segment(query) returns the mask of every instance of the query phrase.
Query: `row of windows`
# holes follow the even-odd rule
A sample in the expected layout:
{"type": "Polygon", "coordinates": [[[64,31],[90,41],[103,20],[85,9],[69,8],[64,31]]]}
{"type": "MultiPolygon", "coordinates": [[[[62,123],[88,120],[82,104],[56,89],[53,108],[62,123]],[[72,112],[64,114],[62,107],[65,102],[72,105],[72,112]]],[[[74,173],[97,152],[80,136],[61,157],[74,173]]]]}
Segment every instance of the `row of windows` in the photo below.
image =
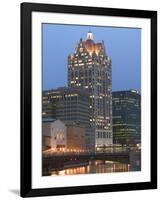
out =
{"type": "Polygon", "coordinates": [[[111,77],[111,73],[109,72],[106,71],[108,70],[99,70],[92,68],[93,69],[78,70],[74,70],[76,69],[72,70],[71,69],[67,72],[69,73],[71,77],[78,76],[85,76],[89,75],[89,76],[93,75],[101,78],[106,78],[110,77],[109,78],[111,77]]]}
{"type": "Polygon", "coordinates": [[[54,136],[54,139],[57,140],[65,140],[65,136],[61,134],[56,134],[58,135],[54,136]]]}
{"type": "Polygon", "coordinates": [[[96,136],[98,138],[112,138],[112,133],[102,132],[98,132],[96,136]]]}
{"type": "Polygon", "coordinates": [[[65,132],[65,130],[61,128],[51,128],[51,131],[54,132],[65,132]]]}
{"type": "Polygon", "coordinates": [[[78,108],[78,107],[83,109],[87,109],[89,106],[89,102],[87,101],[86,103],[81,101],[75,102],[71,102],[73,101],[69,102],[60,102],[57,104],[57,108],[61,108],[66,109],[64,108],[74,109],[78,108]]]}

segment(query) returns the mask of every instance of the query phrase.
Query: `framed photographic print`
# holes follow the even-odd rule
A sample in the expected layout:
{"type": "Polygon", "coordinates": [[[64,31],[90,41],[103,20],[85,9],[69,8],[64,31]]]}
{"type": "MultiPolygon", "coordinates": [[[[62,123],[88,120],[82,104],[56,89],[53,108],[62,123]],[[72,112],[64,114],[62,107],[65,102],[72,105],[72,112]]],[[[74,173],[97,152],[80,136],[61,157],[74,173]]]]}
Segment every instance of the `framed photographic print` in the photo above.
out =
{"type": "Polygon", "coordinates": [[[148,189],[157,189],[157,11],[134,10],[92,7],[57,5],[29,3],[21,3],[21,10],[21,197],[52,195],[77,194],[148,189]]]}

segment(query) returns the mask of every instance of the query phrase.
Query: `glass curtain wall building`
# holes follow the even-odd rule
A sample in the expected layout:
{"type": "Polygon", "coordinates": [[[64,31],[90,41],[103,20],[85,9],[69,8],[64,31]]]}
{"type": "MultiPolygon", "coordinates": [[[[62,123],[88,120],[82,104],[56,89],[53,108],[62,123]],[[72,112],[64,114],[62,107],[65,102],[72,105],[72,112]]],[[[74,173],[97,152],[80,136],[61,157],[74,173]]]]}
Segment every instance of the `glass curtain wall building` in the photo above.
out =
{"type": "Polygon", "coordinates": [[[114,143],[117,144],[128,145],[141,143],[141,95],[139,91],[135,90],[128,90],[126,91],[119,91],[113,92],[113,133],[114,143]]]}

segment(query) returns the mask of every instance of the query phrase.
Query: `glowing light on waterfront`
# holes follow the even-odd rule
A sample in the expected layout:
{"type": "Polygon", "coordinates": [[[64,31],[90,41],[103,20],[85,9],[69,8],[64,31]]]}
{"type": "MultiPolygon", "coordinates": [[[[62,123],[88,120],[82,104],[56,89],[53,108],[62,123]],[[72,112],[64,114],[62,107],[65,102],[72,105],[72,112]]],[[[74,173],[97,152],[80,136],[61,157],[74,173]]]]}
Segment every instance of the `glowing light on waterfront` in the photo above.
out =
{"type": "Polygon", "coordinates": [[[57,175],[65,175],[65,170],[63,170],[58,172],[60,173],[57,175]]]}
{"type": "Polygon", "coordinates": [[[107,161],[105,162],[101,160],[96,160],[98,161],[89,162],[89,164],[87,165],[82,166],[78,167],[69,168],[62,170],[58,171],[54,171],[52,174],[52,176],[55,176],[60,175],[58,176],[71,175],[85,174],[94,173],[105,173],[122,172],[127,172],[131,171],[130,167],[132,166],[129,164],[122,163],[111,161],[107,161]]]}
{"type": "Polygon", "coordinates": [[[76,154],[88,152],[88,150],[80,149],[69,149],[65,148],[61,147],[63,148],[51,148],[43,151],[43,154],[46,155],[57,154],[72,153],[76,153],[76,154]]]}
{"type": "Polygon", "coordinates": [[[128,171],[130,171],[130,164],[128,164],[128,171]]]}

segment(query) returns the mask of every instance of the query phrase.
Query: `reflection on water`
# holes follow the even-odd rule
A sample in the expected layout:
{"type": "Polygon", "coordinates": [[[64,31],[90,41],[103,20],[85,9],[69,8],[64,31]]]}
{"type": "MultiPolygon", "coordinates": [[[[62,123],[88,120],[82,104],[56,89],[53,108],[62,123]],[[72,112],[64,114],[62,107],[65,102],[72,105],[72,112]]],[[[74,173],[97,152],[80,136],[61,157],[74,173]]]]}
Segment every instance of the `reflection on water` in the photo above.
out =
{"type": "Polygon", "coordinates": [[[83,166],[77,167],[79,166],[75,167],[67,168],[63,170],[58,171],[54,171],[52,172],[52,176],[60,175],[64,176],[63,175],[87,174],[94,173],[106,173],[121,172],[138,171],[140,170],[140,162],[137,161],[135,164],[136,164],[136,166],[129,164],[122,163],[110,161],[95,160],[93,161],[89,161],[89,163],[83,166]]]}

